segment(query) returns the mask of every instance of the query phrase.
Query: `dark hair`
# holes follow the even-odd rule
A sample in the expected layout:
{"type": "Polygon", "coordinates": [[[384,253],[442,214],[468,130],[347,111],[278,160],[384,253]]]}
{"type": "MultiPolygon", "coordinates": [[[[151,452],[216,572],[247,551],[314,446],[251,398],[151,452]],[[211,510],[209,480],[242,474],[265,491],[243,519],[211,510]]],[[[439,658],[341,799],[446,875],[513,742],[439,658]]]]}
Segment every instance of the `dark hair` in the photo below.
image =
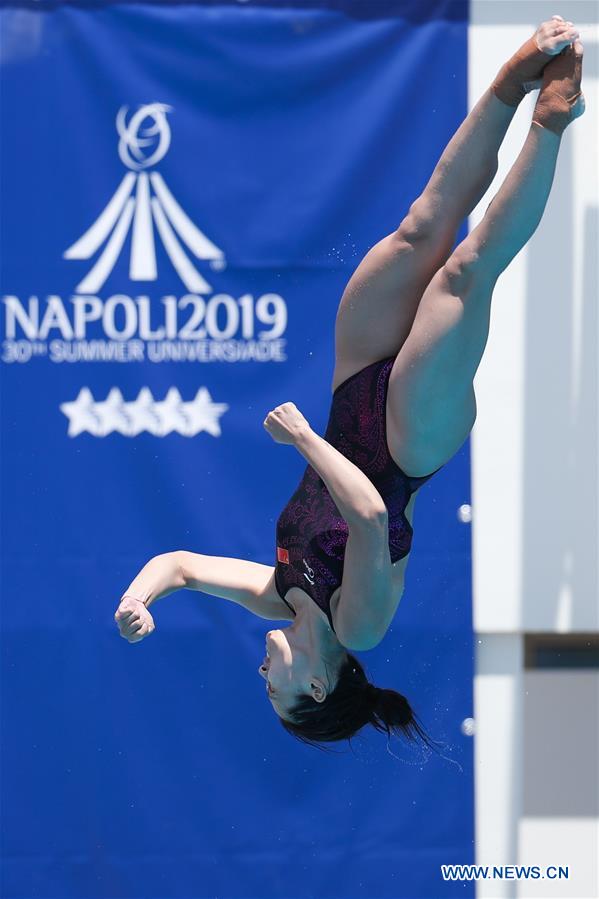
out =
{"type": "Polygon", "coordinates": [[[303,695],[289,711],[289,718],[279,718],[284,729],[299,740],[322,749],[320,744],[349,739],[365,725],[370,724],[378,731],[386,733],[389,738],[394,733],[411,741],[419,739],[430,748],[434,747],[405,696],[395,690],[377,687],[368,681],[364,669],[356,657],[348,653],[339,671],[338,683],[320,704],[309,694],[303,695]]]}

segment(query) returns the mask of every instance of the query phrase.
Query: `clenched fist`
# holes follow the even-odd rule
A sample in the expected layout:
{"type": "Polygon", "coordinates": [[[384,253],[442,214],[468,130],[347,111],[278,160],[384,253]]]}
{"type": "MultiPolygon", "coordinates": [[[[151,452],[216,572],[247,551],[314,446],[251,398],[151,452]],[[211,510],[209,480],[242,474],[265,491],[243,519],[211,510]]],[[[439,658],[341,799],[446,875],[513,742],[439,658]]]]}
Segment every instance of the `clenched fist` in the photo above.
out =
{"type": "Polygon", "coordinates": [[[297,408],[293,402],[286,402],[269,412],[263,424],[265,428],[271,436],[277,443],[293,445],[301,434],[310,429],[309,423],[297,408]]]}
{"type": "Polygon", "coordinates": [[[120,603],[114,617],[119,629],[120,635],[131,643],[139,642],[155,630],[155,624],[152,616],[142,601],[125,595],[120,603]]]}

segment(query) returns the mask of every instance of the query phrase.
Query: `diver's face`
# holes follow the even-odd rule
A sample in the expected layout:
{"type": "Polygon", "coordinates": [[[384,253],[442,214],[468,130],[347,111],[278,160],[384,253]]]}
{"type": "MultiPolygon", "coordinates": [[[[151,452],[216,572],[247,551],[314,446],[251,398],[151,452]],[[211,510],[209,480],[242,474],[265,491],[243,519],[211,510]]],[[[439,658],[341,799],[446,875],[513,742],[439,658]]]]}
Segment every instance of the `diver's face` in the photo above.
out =
{"type": "Polygon", "coordinates": [[[297,681],[299,653],[292,650],[288,640],[283,630],[272,630],[267,633],[265,640],[266,655],[258,670],[260,675],[265,679],[268,696],[278,702],[284,697],[291,699],[293,694],[297,692],[297,681]]]}
{"type": "Polygon", "coordinates": [[[266,655],[257,672],[265,679],[269,700],[280,717],[286,717],[288,711],[295,703],[299,696],[309,694],[318,702],[325,701],[328,692],[332,689],[323,659],[318,654],[312,655],[297,646],[293,640],[292,627],[281,630],[272,630],[266,634],[266,655]]]}
{"type": "Polygon", "coordinates": [[[266,635],[266,655],[258,670],[259,674],[264,678],[269,699],[278,713],[284,715],[285,711],[292,705],[299,695],[310,691],[310,682],[309,659],[306,653],[291,645],[285,630],[270,630],[266,635]]]}

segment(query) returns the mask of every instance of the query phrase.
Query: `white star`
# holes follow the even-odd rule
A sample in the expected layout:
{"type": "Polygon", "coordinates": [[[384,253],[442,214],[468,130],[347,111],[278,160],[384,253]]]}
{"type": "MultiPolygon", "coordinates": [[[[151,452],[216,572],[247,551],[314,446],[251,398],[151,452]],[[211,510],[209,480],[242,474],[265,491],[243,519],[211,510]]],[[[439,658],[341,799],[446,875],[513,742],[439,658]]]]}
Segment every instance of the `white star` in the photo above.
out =
{"type": "Polygon", "coordinates": [[[87,431],[95,436],[103,436],[102,425],[101,419],[95,412],[95,408],[93,396],[88,388],[84,387],[80,391],[75,401],[67,402],[60,404],[60,410],[69,418],[68,436],[74,437],[83,432],[87,431]]]}
{"type": "Polygon", "coordinates": [[[160,429],[159,436],[164,436],[173,431],[180,433],[184,433],[187,426],[187,419],[184,409],[184,404],[177,388],[171,387],[164,400],[159,402],[154,402],[154,409],[160,420],[160,429]]]}
{"type": "Polygon", "coordinates": [[[164,436],[174,431],[184,436],[191,437],[203,430],[217,437],[221,435],[219,419],[230,407],[224,403],[214,403],[206,387],[199,388],[194,401],[184,403],[177,388],[170,388],[164,400],[156,402],[147,386],[141,389],[136,400],[128,403],[124,401],[121,391],[114,386],[104,401],[95,402],[89,388],[82,388],[76,400],[61,404],[60,409],[69,419],[68,435],[73,437],[85,431],[95,436],[103,437],[114,431],[130,437],[146,431],[156,436],[164,436]]]}
{"type": "Polygon", "coordinates": [[[122,394],[118,388],[112,388],[109,393],[105,401],[95,403],[95,412],[99,416],[101,424],[101,436],[105,436],[113,431],[119,432],[125,435],[129,434],[130,424],[130,420],[126,413],[126,406],[122,394]]]}
{"type": "Polygon", "coordinates": [[[179,432],[188,436],[193,436],[203,430],[216,437],[221,435],[219,419],[229,408],[228,404],[222,403],[213,403],[207,388],[201,387],[198,391],[194,400],[184,404],[186,416],[188,420],[188,429],[179,432]]]}
{"type": "Polygon", "coordinates": [[[142,432],[146,431],[156,436],[160,436],[162,432],[162,427],[160,418],[155,410],[154,399],[148,387],[144,387],[140,391],[136,400],[126,404],[125,413],[129,420],[129,426],[128,435],[133,437],[142,432]]]}

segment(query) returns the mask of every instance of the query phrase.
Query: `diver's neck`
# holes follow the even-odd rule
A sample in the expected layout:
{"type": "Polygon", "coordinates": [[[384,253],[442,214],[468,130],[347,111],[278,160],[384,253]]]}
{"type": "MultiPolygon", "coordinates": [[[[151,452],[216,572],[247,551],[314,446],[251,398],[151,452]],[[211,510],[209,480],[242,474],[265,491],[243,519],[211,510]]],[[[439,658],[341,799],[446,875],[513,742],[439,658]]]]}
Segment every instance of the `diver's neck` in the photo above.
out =
{"type": "Polygon", "coordinates": [[[301,648],[335,649],[341,646],[327,619],[325,614],[309,595],[298,589],[288,597],[296,613],[292,622],[288,629],[295,643],[301,648]]]}

